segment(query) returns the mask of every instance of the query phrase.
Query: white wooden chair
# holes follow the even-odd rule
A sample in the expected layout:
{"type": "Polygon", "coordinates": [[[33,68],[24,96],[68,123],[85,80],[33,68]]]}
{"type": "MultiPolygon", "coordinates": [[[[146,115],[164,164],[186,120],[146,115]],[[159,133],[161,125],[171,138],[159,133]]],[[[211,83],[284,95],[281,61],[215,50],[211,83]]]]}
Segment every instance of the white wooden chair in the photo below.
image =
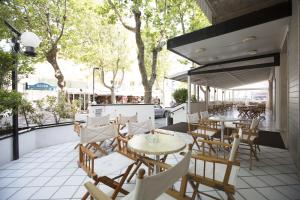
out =
{"type": "MultiPolygon", "coordinates": [[[[120,151],[118,150],[105,156],[98,157],[89,149],[82,145],[81,144],[79,152],[80,153],[79,166],[86,172],[88,176],[94,179],[94,185],[100,184],[100,182],[114,189],[112,196],[114,200],[120,191],[122,194],[129,194],[126,190],[122,189],[122,186],[129,174],[136,161],[135,155],[125,151],[120,151]],[[114,176],[119,173],[126,168],[125,172],[120,175],[114,176]]],[[[113,136],[119,137],[118,134],[117,127],[114,123],[106,126],[99,127],[103,129],[103,133],[101,139],[107,138],[111,138],[113,136]]],[[[82,134],[86,138],[81,142],[88,141],[98,141],[99,137],[97,134],[82,134]]],[[[87,192],[82,199],[86,199],[89,195],[87,192]]]]}
{"type": "Polygon", "coordinates": [[[199,113],[195,113],[191,114],[187,114],[188,130],[188,134],[190,134],[192,136],[193,140],[193,145],[196,145],[198,149],[200,149],[200,145],[198,141],[199,138],[206,139],[212,139],[212,137],[216,134],[218,130],[209,126],[209,122],[207,121],[202,121],[200,118],[200,117],[199,113]]]}
{"type": "MultiPolygon", "coordinates": [[[[174,183],[182,177],[187,174],[189,168],[189,164],[191,156],[191,144],[189,150],[181,161],[174,166],[170,166],[163,163],[161,163],[167,170],[158,174],[151,176],[144,176],[145,172],[144,169],[140,169],[136,180],[136,184],[134,190],[127,195],[120,199],[125,200],[153,200],[157,198],[166,191],[171,195],[177,199],[185,199],[180,197],[181,196],[179,192],[172,191],[170,188],[174,183]]],[[[85,186],[93,198],[97,200],[112,200],[105,193],[100,190],[92,183],[88,182],[89,183],[85,183],[85,186]]]]}
{"type": "Polygon", "coordinates": [[[118,128],[119,134],[124,136],[125,135],[128,133],[128,128],[127,124],[130,122],[134,123],[138,122],[137,117],[137,112],[135,115],[129,116],[124,116],[120,114],[118,118],[117,119],[118,128]]]}
{"type": "Polygon", "coordinates": [[[133,122],[129,121],[127,124],[128,130],[128,135],[134,136],[133,135],[149,133],[153,130],[154,130],[153,123],[150,117],[148,120],[140,122],[133,122]]]}
{"type": "Polygon", "coordinates": [[[241,137],[241,142],[242,148],[240,148],[249,152],[250,162],[249,168],[251,171],[253,164],[253,156],[258,162],[259,160],[259,159],[257,155],[257,149],[260,150],[259,147],[259,145],[255,144],[255,140],[258,136],[258,128],[260,120],[259,118],[254,118],[253,120],[252,118],[251,124],[249,124],[242,126],[243,132],[242,136],[241,137]]]}
{"type": "Polygon", "coordinates": [[[200,112],[201,119],[206,120],[208,120],[209,116],[209,115],[208,111],[204,111],[200,112]]]}
{"type": "Polygon", "coordinates": [[[91,127],[97,127],[107,125],[110,123],[110,116],[109,114],[105,116],[95,117],[89,117],[87,118],[87,122],[86,126],[91,127]]]}
{"type": "Polygon", "coordinates": [[[110,140],[116,137],[117,137],[117,132],[111,130],[116,129],[116,125],[114,124],[108,124],[110,125],[100,126],[91,126],[81,127],[80,132],[80,146],[84,146],[88,148],[89,149],[94,149],[94,153],[98,150],[101,154],[106,155],[108,154],[107,149],[108,151],[109,146],[105,146],[105,148],[103,145],[105,141],[110,140]]]}
{"type": "Polygon", "coordinates": [[[187,184],[190,183],[190,184],[194,190],[192,197],[193,200],[197,195],[200,200],[199,192],[212,198],[217,199],[217,198],[202,192],[198,191],[199,185],[204,185],[220,190],[224,191],[227,195],[228,199],[234,199],[235,187],[237,179],[237,175],[239,170],[239,163],[236,159],[237,150],[239,146],[240,140],[239,136],[236,135],[232,144],[222,143],[224,142],[214,141],[205,140],[201,141],[209,144],[213,146],[217,149],[222,149],[222,153],[218,151],[219,152],[208,151],[203,148],[203,150],[197,153],[192,155],[190,168],[188,174],[182,179],[181,186],[181,193],[184,194],[186,193],[187,184]],[[228,151],[231,147],[230,153],[228,155],[228,151]]]}
{"type": "MultiPolygon", "coordinates": [[[[107,116],[95,117],[88,117],[87,119],[87,123],[83,123],[75,122],[74,125],[74,130],[78,135],[79,137],[81,134],[81,132],[97,132],[97,128],[103,126],[110,124],[109,117],[110,119],[110,115],[105,115],[107,116]]],[[[74,149],[76,149],[80,144],[80,143],[76,145],[74,149]]],[[[101,129],[100,130],[101,132],[101,129]]]]}
{"type": "MultiPolygon", "coordinates": [[[[124,116],[120,114],[116,121],[118,128],[118,133],[120,136],[124,136],[125,137],[127,135],[128,131],[128,125],[127,127],[128,122],[134,122],[134,123],[138,122],[137,119],[137,112],[135,115],[129,116],[124,116]]],[[[111,145],[113,146],[113,151],[116,148],[117,144],[115,144],[115,139],[111,141],[111,145]]]]}

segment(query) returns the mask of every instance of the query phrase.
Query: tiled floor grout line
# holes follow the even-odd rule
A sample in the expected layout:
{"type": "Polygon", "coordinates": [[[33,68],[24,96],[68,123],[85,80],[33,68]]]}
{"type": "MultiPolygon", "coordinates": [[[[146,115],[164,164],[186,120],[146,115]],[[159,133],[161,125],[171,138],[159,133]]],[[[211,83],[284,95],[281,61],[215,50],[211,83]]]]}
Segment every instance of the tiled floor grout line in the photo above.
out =
{"type": "MultiPolygon", "coordinates": [[[[285,157],[276,157],[283,160],[280,163],[275,161],[276,156],[282,152],[285,153],[287,152],[283,150],[278,151],[272,148],[265,148],[268,150],[261,155],[263,160],[266,154],[271,154],[269,158],[265,158],[271,161],[268,163],[264,162],[260,164],[256,166],[255,165],[260,162],[254,162],[254,168],[252,172],[244,163],[240,169],[244,169],[248,174],[238,177],[242,180],[248,185],[247,188],[241,188],[237,189],[237,194],[242,198],[246,198],[238,191],[241,189],[252,189],[258,194],[263,196],[268,199],[265,195],[260,192],[259,188],[271,188],[280,193],[288,199],[291,198],[284,193],[275,188],[286,186],[294,186],[292,189],[294,190],[295,186],[300,185],[295,182],[295,184],[289,184],[295,181],[292,180],[300,177],[295,176],[294,167],[292,162],[290,158],[285,159],[285,157]],[[252,187],[248,182],[243,179],[245,177],[255,177],[267,186],[261,187],[252,187]],[[261,176],[269,176],[273,178],[283,184],[270,186],[261,176]],[[284,183],[277,175],[282,175],[282,174],[290,178],[291,181],[284,183]],[[267,171],[267,167],[273,169],[275,173],[267,171]],[[284,171],[285,166],[289,170],[285,173],[284,171]],[[271,164],[274,159],[276,164],[271,164]]],[[[68,180],[72,177],[80,176],[82,175],[75,175],[78,169],[75,164],[77,159],[72,148],[69,148],[73,145],[69,144],[69,145],[61,148],[55,152],[62,154],[62,156],[57,160],[54,159],[53,164],[48,166],[47,168],[39,168],[44,170],[38,175],[26,176],[26,174],[31,173],[36,167],[30,168],[23,174],[18,177],[10,177],[14,170],[20,170],[23,168],[19,166],[25,165],[32,162],[27,161],[33,160],[33,163],[37,163],[39,162],[34,162],[40,158],[37,154],[47,154],[47,152],[54,152],[50,149],[46,151],[41,150],[37,152],[32,153],[32,156],[26,156],[27,160],[23,160],[27,162],[17,162],[9,165],[8,164],[5,168],[1,168],[0,170],[12,170],[2,178],[14,178],[16,179],[21,178],[34,178],[22,187],[6,187],[17,180],[10,182],[7,186],[1,187],[1,190],[5,188],[18,188],[14,193],[10,194],[9,198],[11,197],[24,188],[30,188],[26,186],[33,182],[35,178],[42,177],[50,177],[49,181],[55,177],[66,176],[67,178],[59,185],[57,190],[51,195],[51,199],[56,194],[61,187],[68,186],[74,186],[75,190],[73,191],[72,198],[75,198],[77,193],[80,189],[82,185],[86,180],[84,177],[79,185],[65,185],[68,180]],[[52,176],[39,176],[49,169],[57,169],[57,172],[52,176]],[[63,162],[66,164],[62,167],[59,167],[59,163],[57,168],[51,168],[56,164],[54,163],[63,162]],[[58,176],[64,169],[69,169],[73,173],[67,173],[68,170],[66,170],[67,175],[62,174],[58,176]],[[66,156],[70,154],[72,155],[72,159],[64,159],[65,155],[66,156]],[[15,163],[18,169],[7,169],[10,168],[16,168],[12,165],[14,165],[15,163]]],[[[36,192],[40,191],[44,187],[47,185],[47,181],[40,186],[29,186],[32,187],[39,188],[36,192]]],[[[204,192],[216,192],[217,195],[222,198],[221,192],[213,189],[204,192]]],[[[174,154],[171,158],[173,162],[174,160],[178,161],[178,157],[174,154]]],[[[55,153],[53,155],[49,156],[45,163],[47,163],[47,160],[51,160],[55,156],[55,153]]],[[[247,159],[241,159],[241,162],[247,163],[247,159]]],[[[133,182],[128,184],[134,184],[133,182]]],[[[29,197],[31,198],[34,194],[29,197]]]]}

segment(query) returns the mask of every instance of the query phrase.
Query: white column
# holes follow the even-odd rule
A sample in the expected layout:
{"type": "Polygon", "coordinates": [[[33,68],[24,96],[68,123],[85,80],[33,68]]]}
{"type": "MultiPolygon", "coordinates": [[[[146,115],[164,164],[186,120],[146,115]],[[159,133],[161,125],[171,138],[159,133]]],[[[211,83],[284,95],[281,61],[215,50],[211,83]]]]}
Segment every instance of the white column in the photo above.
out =
{"type": "Polygon", "coordinates": [[[188,75],[187,81],[188,83],[188,96],[187,107],[188,105],[187,113],[190,114],[191,112],[191,75],[188,75]]]}
{"type": "Polygon", "coordinates": [[[200,102],[200,87],[201,86],[197,85],[197,101],[200,102]]]}
{"type": "Polygon", "coordinates": [[[209,99],[210,95],[209,88],[210,87],[206,86],[205,97],[205,103],[206,111],[208,111],[209,99]]]}

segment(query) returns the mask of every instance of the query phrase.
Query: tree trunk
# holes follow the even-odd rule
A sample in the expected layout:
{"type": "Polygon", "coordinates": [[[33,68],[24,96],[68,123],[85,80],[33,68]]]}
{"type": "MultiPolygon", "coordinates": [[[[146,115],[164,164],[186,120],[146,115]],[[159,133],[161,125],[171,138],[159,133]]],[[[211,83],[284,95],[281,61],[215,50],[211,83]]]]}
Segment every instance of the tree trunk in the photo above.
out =
{"type": "Polygon", "coordinates": [[[116,104],[116,100],[115,89],[113,85],[110,89],[111,91],[111,102],[112,104],[116,104]]]}
{"type": "Polygon", "coordinates": [[[29,124],[26,112],[25,111],[21,111],[21,112],[23,115],[25,119],[26,125],[28,128],[29,124]]]}
{"type": "Polygon", "coordinates": [[[64,91],[66,84],[64,80],[64,77],[57,62],[57,56],[58,50],[56,45],[55,45],[47,52],[46,53],[46,57],[47,61],[51,64],[53,68],[55,73],[55,77],[57,80],[57,84],[61,91],[64,91]]]}
{"type": "Polygon", "coordinates": [[[144,87],[144,103],[152,103],[152,86],[148,88],[146,87],[144,87]]]}
{"type": "Polygon", "coordinates": [[[136,42],[138,49],[138,62],[140,74],[141,74],[142,82],[144,89],[144,103],[151,103],[152,97],[152,88],[153,84],[151,84],[152,80],[154,83],[154,81],[156,77],[156,71],[153,71],[153,68],[152,71],[152,75],[154,75],[154,78],[153,76],[149,82],[148,78],[147,73],[145,65],[145,50],[144,43],[142,39],[141,32],[141,12],[137,9],[133,9],[134,18],[135,18],[136,27],[135,34],[136,42]]]}

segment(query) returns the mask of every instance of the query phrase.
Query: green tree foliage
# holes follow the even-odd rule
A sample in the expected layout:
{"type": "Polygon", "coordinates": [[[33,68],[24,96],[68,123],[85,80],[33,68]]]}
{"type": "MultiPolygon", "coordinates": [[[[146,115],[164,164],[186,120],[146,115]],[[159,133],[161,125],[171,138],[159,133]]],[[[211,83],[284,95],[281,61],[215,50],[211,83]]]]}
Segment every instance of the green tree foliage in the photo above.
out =
{"type": "MultiPolygon", "coordinates": [[[[9,86],[11,85],[11,72],[15,66],[16,59],[15,58],[11,53],[5,52],[1,50],[0,51],[0,113],[9,110],[13,109],[17,107],[21,104],[21,94],[10,90],[9,86]]],[[[22,62],[21,66],[18,70],[21,75],[24,75],[29,73],[33,70],[32,69],[22,62]]]]}
{"type": "Polygon", "coordinates": [[[188,90],[185,88],[179,88],[181,89],[176,89],[173,93],[172,95],[177,104],[185,103],[187,101],[188,95],[188,90]]]}
{"type": "Polygon", "coordinates": [[[30,102],[23,98],[21,101],[19,108],[19,113],[23,115],[24,116],[27,127],[29,126],[29,123],[30,115],[34,114],[35,110],[31,102],[30,102]]]}
{"type": "Polygon", "coordinates": [[[44,99],[45,110],[51,113],[52,113],[53,116],[56,124],[58,124],[62,118],[70,118],[74,119],[75,115],[79,109],[78,108],[78,104],[79,103],[75,102],[71,104],[68,102],[67,101],[66,96],[62,93],[60,93],[60,98],[56,98],[55,96],[47,96],[45,100],[44,99]]]}
{"type": "Polygon", "coordinates": [[[21,101],[21,94],[13,91],[4,90],[0,89],[0,113],[6,110],[14,109],[15,108],[19,105],[20,105],[21,101]]]}
{"type": "MultiPolygon", "coordinates": [[[[42,41],[41,45],[38,49],[38,54],[40,58],[35,61],[40,61],[47,60],[52,66],[55,72],[55,77],[58,79],[57,84],[63,91],[65,86],[65,82],[64,77],[57,62],[57,57],[59,50],[59,44],[63,39],[64,33],[68,31],[66,29],[67,12],[68,8],[71,8],[71,1],[63,0],[3,0],[0,5],[1,17],[1,29],[5,29],[3,23],[3,19],[6,19],[13,23],[13,25],[21,31],[29,30],[35,33],[40,37],[42,41]]],[[[8,36],[7,30],[4,31],[1,36],[8,36]]]]}
{"type": "Polygon", "coordinates": [[[119,26],[109,24],[107,20],[99,15],[95,6],[95,2],[91,0],[85,0],[76,3],[70,15],[71,17],[77,19],[71,21],[69,25],[70,29],[77,30],[68,35],[68,39],[63,44],[65,53],[64,54],[79,62],[84,63],[91,68],[97,67],[101,73],[100,75],[100,79],[103,85],[111,91],[111,102],[115,104],[115,90],[121,86],[124,77],[124,73],[129,67],[131,63],[130,58],[130,50],[128,50],[128,39],[126,34],[126,30],[119,26]]]}
{"type": "Polygon", "coordinates": [[[5,52],[0,50],[0,89],[2,89],[6,86],[10,85],[11,79],[10,75],[12,70],[13,70],[15,62],[15,60],[12,54],[8,53],[5,52]]]}
{"type": "Polygon", "coordinates": [[[150,104],[152,96],[152,87],[157,77],[158,61],[159,53],[162,52],[168,38],[173,37],[181,33],[185,33],[186,30],[190,31],[200,27],[206,26],[209,24],[195,2],[191,0],[186,1],[176,0],[166,0],[162,1],[152,0],[132,0],[134,1],[107,0],[105,4],[99,8],[99,13],[107,17],[107,20],[112,23],[118,21],[128,30],[134,34],[136,40],[138,65],[141,76],[144,89],[145,102],[150,104]]]}

